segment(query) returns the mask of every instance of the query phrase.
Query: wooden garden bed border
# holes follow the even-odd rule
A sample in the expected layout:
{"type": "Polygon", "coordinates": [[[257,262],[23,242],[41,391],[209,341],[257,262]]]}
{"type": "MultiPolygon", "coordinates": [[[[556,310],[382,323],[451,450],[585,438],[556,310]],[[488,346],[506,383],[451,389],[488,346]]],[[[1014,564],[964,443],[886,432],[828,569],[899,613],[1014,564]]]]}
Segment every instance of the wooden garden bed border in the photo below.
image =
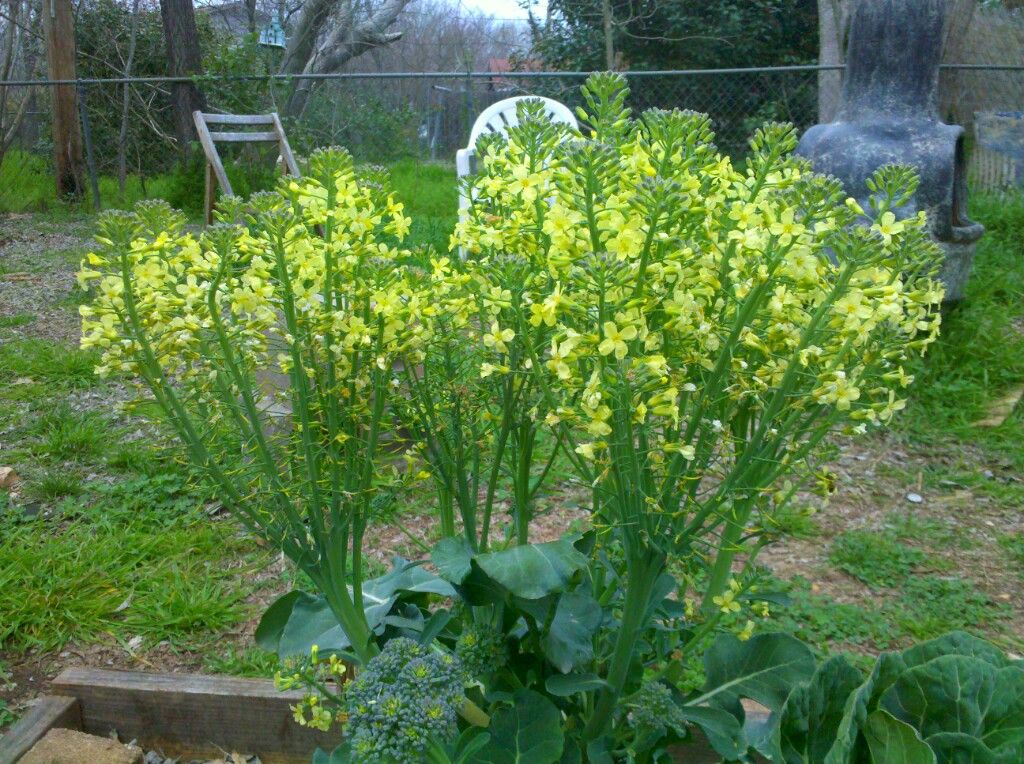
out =
{"type": "Polygon", "coordinates": [[[154,673],[86,668],[68,668],[51,683],[52,695],[44,696],[0,740],[0,764],[13,764],[52,728],[68,728],[104,737],[116,730],[120,741],[136,740],[141,747],[171,756],[186,754],[216,758],[234,750],[259,755],[263,764],[308,764],[311,752],[318,746],[330,750],[341,741],[337,730],[330,734],[300,726],[294,720],[291,708],[303,695],[299,691],[278,692],[272,681],[196,674],[154,673]]]}
{"type": "MultiPolygon", "coordinates": [[[[303,696],[300,691],[278,692],[271,681],[210,675],[157,673],[87,668],[67,668],[50,684],[54,695],[43,696],[0,740],[0,764],[13,764],[52,728],[67,728],[105,737],[115,730],[122,741],[136,741],[141,747],[171,756],[190,755],[217,758],[233,751],[258,755],[264,764],[309,764],[311,752],[318,746],[329,751],[340,742],[340,732],[324,733],[296,724],[291,707],[303,696]]],[[[722,760],[707,746],[696,742],[679,749],[677,761],[689,764],[710,764],[722,760]]]]}

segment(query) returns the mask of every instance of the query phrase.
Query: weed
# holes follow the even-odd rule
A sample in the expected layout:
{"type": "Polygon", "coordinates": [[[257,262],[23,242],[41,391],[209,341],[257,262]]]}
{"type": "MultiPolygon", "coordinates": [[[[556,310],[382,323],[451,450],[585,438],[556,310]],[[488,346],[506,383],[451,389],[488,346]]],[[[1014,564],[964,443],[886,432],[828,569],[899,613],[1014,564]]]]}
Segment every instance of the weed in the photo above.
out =
{"type": "Polygon", "coordinates": [[[162,476],[97,491],[96,501],[52,519],[37,518],[27,522],[0,521],[0,591],[18,591],[18,597],[0,597],[0,648],[55,650],[71,639],[91,641],[108,632],[118,638],[141,634],[148,639],[192,639],[200,632],[216,632],[238,623],[246,614],[242,599],[249,588],[242,576],[262,557],[246,556],[249,546],[232,521],[214,522],[202,511],[203,495],[189,492],[182,476],[162,476]],[[225,557],[239,562],[225,566],[225,557]]]}
{"type": "Polygon", "coordinates": [[[805,505],[790,504],[784,506],[766,519],[770,529],[783,535],[803,539],[811,538],[820,535],[821,529],[814,517],[816,510],[813,506],[805,505]]]}
{"type": "Polygon", "coordinates": [[[974,542],[963,533],[958,533],[955,524],[951,521],[943,519],[925,518],[910,512],[902,513],[893,512],[887,515],[885,528],[897,538],[935,546],[947,547],[954,543],[960,548],[967,548],[974,542]]]}
{"type": "Polygon", "coordinates": [[[1009,557],[1021,570],[1022,575],[1024,575],[1024,533],[1018,532],[1004,535],[999,538],[999,543],[1006,552],[1009,557]]]}
{"type": "Polygon", "coordinates": [[[39,478],[29,483],[26,488],[26,495],[30,498],[41,501],[52,501],[67,497],[80,496],[84,490],[84,485],[82,477],[77,471],[65,469],[55,469],[47,469],[39,478]]]}
{"type": "Polygon", "coordinates": [[[872,587],[895,586],[907,577],[917,565],[924,561],[925,555],[919,550],[896,541],[891,534],[859,530],[841,533],[833,542],[829,552],[829,559],[831,563],[848,574],[872,587]]]}
{"type": "Polygon", "coordinates": [[[79,459],[97,456],[103,453],[111,437],[109,424],[105,418],[93,412],[80,412],[72,410],[68,405],[64,404],[42,415],[33,428],[40,434],[41,440],[36,449],[38,453],[60,459],[79,459]]]}
{"type": "Polygon", "coordinates": [[[846,644],[886,649],[898,639],[898,633],[887,619],[875,608],[866,608],[859,605],[835,602],[831,598],[813,593],[809,582],[798,576],[785,587],[791,602],[784,606],[772,606],[770,620],[771,630],[779,629],[790,633],[822,650],[828,651],[830,644],[846,644]]]}
{"type": "Polygon", "coordinates": [[[48,341],[36,339],[24,339],[0,344],[0,382],[10,382],[19,378],[29,378],[38,383],[45,383],[50,386],[81,388],[97,384],[94,370],[97,359],[96,353],[73,349],[48,341]]]}
{"type": "Polygon", "coordinates": [[[16,315],[0,317],[0,328],[13,328],[23,326],[32,323],[37,317],[33,314],[16,314],[16,315]]]}
{"type": "Polygon", "coordinates": [[[902,630],[917,640],[931,639],[949,631],[960,629],[978,632],[980,627],[992,627],[1009,614],[1008,606],[992,602],[988,596],[979,590],[969,581],[954,577],[923,576],[911,578],[903,587],[903,594],[892,606],[893,618],[902,630]]]}
{"type": "Polygon", "coordinates": [[[279,667],[278,657],[274,654],[254,647],[240,648],[233,645],[229,645],[221,650],[215,650],[206,656],[203,666],[203,670],[210,673],[249,677],[271,677],[279,667]]]}

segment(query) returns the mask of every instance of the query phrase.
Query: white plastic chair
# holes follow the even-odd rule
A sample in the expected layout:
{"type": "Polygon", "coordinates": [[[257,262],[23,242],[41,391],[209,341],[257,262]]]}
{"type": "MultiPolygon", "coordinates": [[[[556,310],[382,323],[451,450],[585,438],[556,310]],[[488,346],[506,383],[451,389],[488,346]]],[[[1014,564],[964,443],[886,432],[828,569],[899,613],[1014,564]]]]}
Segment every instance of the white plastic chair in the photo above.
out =
{"type": "MultiPolygon", "coordinates": [[[[473,174],[473,159],[477,138],[486,133],[505,133],[507,128],[518,124],[517,106],[518,102],[529,99],[544,102],[545,112],[552,122],[567,124],[576,130],[579,124],[568,106],[549,98],[536,96],[519,96],[498,101],[485,109],[477,118],[471,130],[467,147],[456,152],[456,165],[457,175],[460,179],[473,174]]],[[[469,206],[470,200],[460,185],[459,211],[461,217],[469,206]]]]}

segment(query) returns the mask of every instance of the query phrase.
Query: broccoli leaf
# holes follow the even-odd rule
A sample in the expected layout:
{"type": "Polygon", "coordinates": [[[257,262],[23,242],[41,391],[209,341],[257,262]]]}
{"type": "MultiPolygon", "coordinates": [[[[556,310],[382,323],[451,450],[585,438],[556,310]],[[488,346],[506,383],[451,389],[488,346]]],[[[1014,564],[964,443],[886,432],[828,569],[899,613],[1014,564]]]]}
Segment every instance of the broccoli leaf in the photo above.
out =
{"type": "Polygon", "coordinates": [[[475,764],[552,764],[560,760],[564,745],[564,736],[561,726],[561,716],[559,710],[541,694],[530,690],[519,690],[514,695],[512,707],[499,710],[493,715],[488,730],[491,735],[490,740],[477,754],[474,760],[475,764]]]}
{"type": "Polygon", "coordinates": [[[558,601],[550,627],[542,642],[542,648],[547,659],[561,672],[568,673],[577,667],[590,662],[594,658],[593,641],[594,635],[603,620],[603,612],[597,601],[587,592],[578,590],[562,594],[558,601]]]}
{"type": "Polygon", "coordinates": [[[876,764],[935,764],[936,757],[933,751],[919,736],[913,727],[897,719],[884,710],[877,710],[868,717],[864,731],[871,755],[872,761],[876,764]]]}
{"type": "Polygon", "coordinates": [[[846,700],[862,683],[862,676],[842,656],[835,656],[820,666],[809,683],[797,685],[789,695],[782,710],[779,723],[769,746],[775,760],[789,764],[823,761],[834,742],[843,717],[846,700]]]}
{"type": "Polygon", "coordinates": [[[587,558],[574,548],[571,538],[563,538],[553,542],[516,546],[502,551],[478,555],[473,559],[486,574],[514,595],[527,599],[539,599],[551,593],[564,590],[571,576],[586,566],[587,558]]]}
{"type": "Polygon", "coordinates": [[[744,697],[754,700],[776,713],[780,710],[794,685],[809,680],[815,672],[815,658],[809,647],[795,637],[780,633],[760,634],[744,642],[731,634],[723,633],[716,639],[704,656],[706,682],[703,692],[698,698],[688,701],[688,705],[711,704],[734,712],[737,718],[743,719],[739,700],[744,697]]]}
{"type": "Polygon", "coordinates": [[[1024,760],[1024,672],[1014,666],[999,669],[983,659],[962,655],[944,655],[912,668],[900,675],[881,698],[880,706],[919,731],[926,741],[941,733],[960,733],[976,738],[991,750],[1013,751],[1018,760],[1024,760]]]}

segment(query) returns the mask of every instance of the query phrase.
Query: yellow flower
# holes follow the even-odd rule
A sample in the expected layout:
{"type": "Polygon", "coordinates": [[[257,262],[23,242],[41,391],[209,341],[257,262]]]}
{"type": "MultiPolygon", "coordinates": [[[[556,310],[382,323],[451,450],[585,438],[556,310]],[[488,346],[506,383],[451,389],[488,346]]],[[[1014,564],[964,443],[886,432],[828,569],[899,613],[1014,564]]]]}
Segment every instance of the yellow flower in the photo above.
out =
{"type": "Polygon", "coordinates": [[[737,633],[737,638],[741,641],[748,641],[753,635],[755,626],[754,621],[748,619],[743,629],[737,633]]]}
{"type": "Polygon", "coordinates": [[[722,613],[739,612],[741,608],[740,604],[736,599],[736,595],[734,590],[730,589],[725,592],[721,595],[713,596],[712,602],[719,607],[722,613]]]}
{"type": "Polygon", "coordinates": [[[485,346],[492,348],[501,353],[508,353],[507,343],[514,339],[516,335],[512,328],[501,329],[497,322],[492,322],[489,333],[485,333],[482,338],[485,346]]]}
{"type": "Polygon", "coordinates": [[[637,328],[629,324],[620,330],[614,321],[608,321],[603,324],[604,338],[597,348],[602,356],[614,353],[615,357],[620,360],[626,356],[628,352],[627,342],[637,337],[637,328]]]}
{"type": "Polygon", "coordinates": [[[885,211],[871,227],[871,229],[878,232],[881,236],[886,245],[890,244],[893,236],[903,232],[905,226],[903,222],[897,221],[894,213],[890,211],[885,211]]]}

